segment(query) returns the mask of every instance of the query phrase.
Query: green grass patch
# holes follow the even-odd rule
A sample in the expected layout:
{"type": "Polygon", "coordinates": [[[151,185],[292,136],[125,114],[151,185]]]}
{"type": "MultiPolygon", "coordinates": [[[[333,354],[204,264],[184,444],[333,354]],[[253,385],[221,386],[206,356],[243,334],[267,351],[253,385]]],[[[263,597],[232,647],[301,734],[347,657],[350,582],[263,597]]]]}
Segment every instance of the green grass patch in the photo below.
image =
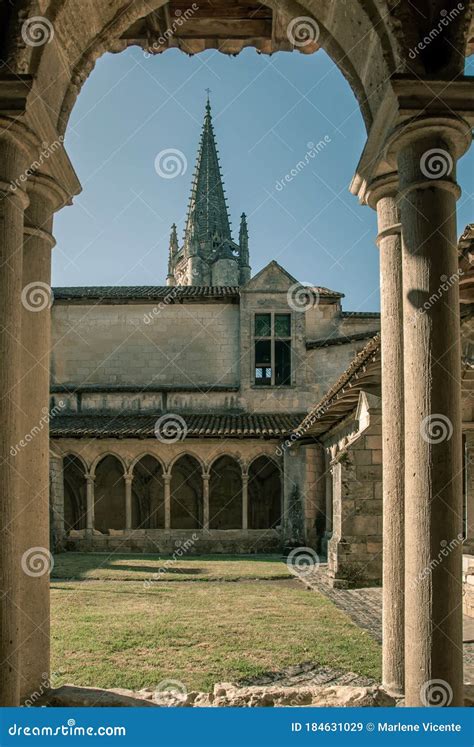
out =
{"type": "MultiPolygon", "coordinates": [[[[189,689],[209,690],[216,681],[236,680],[308,661],[380,679],[380,647],[368,634],[357,627],[323,595],[305,590],[297,580],[248,580],[235,583],[155,583],[147,590],[141,580],[135,584],[118,580],[91,580],[86,583],[52,581],[52,669],[55,683],[138,689],[155,686],[164,679],[180,680],[189,689]]],[[[209,575],[219,576],[226,562],[242,564],[236,576],[243,578],[247,561],[221,561],[209,575]]],[[[204,567],[211,560],[195,558],[196,567],[204,567]]],[[[261,567],[273,568],[273,562],[261,560],[261,567]]],[[[148,564],[151,560],[140,556],[136,561],[148,564]]],[[[93,557],[87,556],[93,567],[93,557]]]]}
{"type": "Polygon", "coordinates": [[[274,555],[249,556],[227,555],[190,557],[174,560],[165,555],[110,554],[62,553],[54,557],[55,564],[51,575],[53,579],[81,580],[114,580],[118,581],[133,580],[138,581],[153,578],[154,574],[159,574],[160,581],[212,581],[223,580],[230,581],[244,579],[282,579],[292,577],[281,557],[274,555]]]}

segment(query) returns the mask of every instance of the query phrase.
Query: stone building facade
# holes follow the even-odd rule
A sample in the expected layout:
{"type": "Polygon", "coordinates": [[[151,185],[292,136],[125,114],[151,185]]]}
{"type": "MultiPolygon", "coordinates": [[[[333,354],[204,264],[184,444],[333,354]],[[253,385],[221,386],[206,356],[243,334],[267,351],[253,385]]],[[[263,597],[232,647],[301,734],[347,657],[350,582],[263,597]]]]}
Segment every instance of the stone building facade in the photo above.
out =
{"type": "Polygon", "coordinates": [[[289,497],[296,486],[301,500],[305,542],[315,546],[324,539],[324,491],[319,478],[324,456],[318,443],[296,455],[281,448],[282,439],[293,430],[379,328],[379,314],[345,312],[342,308],[343,294],[323,287],[302,285],[274,260],[250,279],[247,223],[243,216],[238,244],[233,243],[218,160],[210,106],[207,102],[183,246],[178,246],[176,226],[172,229],[167,286],[137,287],[55,288],[52,313],[51,404],[54,414],[51,424],[51,488],[55,545],[75,549],[171,552],[177,543],[195,535],[190,552],[260,552],[279,549],[286,540],[286,516],[289,497]]]}

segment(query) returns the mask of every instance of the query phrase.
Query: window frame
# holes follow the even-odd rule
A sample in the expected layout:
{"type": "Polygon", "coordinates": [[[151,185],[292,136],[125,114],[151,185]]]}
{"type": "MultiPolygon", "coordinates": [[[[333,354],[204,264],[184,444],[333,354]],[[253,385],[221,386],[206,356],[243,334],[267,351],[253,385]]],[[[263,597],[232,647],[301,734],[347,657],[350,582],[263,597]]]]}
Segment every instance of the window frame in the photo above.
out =
{"type": "Polygon", "coordinates": [[[266,388],[288,388],[293,386],[293,335],[294,331],[293,314],[285,310],[259,310],[253,312],[251,323],[252,325],[252,341],[253,357],[252,380],[252,386],[259,389],[266,388]],[[276,376],[275,363],[275,344],[276,340],[286,342],[290,351],[290,373],[289,382],[284,384],[277,384],[275,380],[276,376]],[[256,370],[265,366],[257,366],[256,345],[257,341],[270,341],[270,363],[266,366],[271,368],[271,380],[265,383],[257,383],[256,374],[256,370]],[[289,335],[280,337],[275,335],[275,317],[282,315],[288,316],[290,321],[290,328],[289,335]],[[270,316],[270,336],[257,336],[256,331],[256,317],[260,315],[266,315],[270,316]]]}

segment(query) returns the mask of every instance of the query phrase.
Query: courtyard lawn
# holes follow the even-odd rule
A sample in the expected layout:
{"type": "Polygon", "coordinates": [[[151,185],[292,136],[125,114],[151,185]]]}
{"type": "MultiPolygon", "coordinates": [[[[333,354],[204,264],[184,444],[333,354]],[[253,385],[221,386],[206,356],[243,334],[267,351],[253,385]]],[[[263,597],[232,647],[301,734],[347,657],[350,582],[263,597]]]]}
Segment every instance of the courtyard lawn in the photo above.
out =
{"type": "MultiPolygon", "coordinates": [[[[135,572],[136,582],[121,579],[74,581],[52,580],[52,668],[54,684],[72,683],[80,685],[137,689],[156,686],[163,680],[179,680],[189,689],[209,690],[217,681],[235,681],[308,661],[380,679],[380,646],[365,632],[358,628],[324,596],[307,590],[294,578],[285,580],[269,579],[268,571],[285,576],[287,566],[275,559],[213,560],[201,558],[184,560],[186,569],[195,563],[199,580],[192,583],[153,582],[148,588],[143,583],[144,566],[154,566],[156,559],[133,556],[137,566],[128,558],[122,571],[127,579],[135,572]],[[233,567],[227,578],[243,579],[236,582],[208,582],[213,578],[220,578],[230,563],[233,567]]],[[[87,579],[96,572],[93,566],[105,556],[75,556],[78,577],[87,579]]],[[[63,563],[69,568],[74,559],[65,555],[57,559],[55,571],[59,572],[63,563]]]]}
{"type": "Polygon", "coordinates": [[[51,578],[66,580],[146,580],[158,573],[161,581],[207,581],[251,579],[283,579],[293,577],[280,557],[275,555],[227,556],[212,556],[186,557],[175,561],[168,556],[150,555],[98,553],[94,554],[78,553],[63,553],[56,556],[51,578]]]}

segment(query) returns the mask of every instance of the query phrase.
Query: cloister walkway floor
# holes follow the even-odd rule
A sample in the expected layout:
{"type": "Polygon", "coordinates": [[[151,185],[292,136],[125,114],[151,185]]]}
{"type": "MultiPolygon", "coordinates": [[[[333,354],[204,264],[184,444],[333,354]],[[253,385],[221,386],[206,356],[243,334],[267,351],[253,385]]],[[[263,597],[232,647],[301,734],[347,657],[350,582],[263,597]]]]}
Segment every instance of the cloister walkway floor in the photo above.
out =
{"type": "MultiPolygon", "coordinates": [[[[378,641],[382,642],[382,588],[340,589],[332,588],[329,583],[326,566],[323,564],[301,579],[308,587],[325,595],[357,625],[368,632],[378,641]]],[[[463,636],[464,668],[464,683],[474,683],[474,619],[464,615],[463,636]]]]}

